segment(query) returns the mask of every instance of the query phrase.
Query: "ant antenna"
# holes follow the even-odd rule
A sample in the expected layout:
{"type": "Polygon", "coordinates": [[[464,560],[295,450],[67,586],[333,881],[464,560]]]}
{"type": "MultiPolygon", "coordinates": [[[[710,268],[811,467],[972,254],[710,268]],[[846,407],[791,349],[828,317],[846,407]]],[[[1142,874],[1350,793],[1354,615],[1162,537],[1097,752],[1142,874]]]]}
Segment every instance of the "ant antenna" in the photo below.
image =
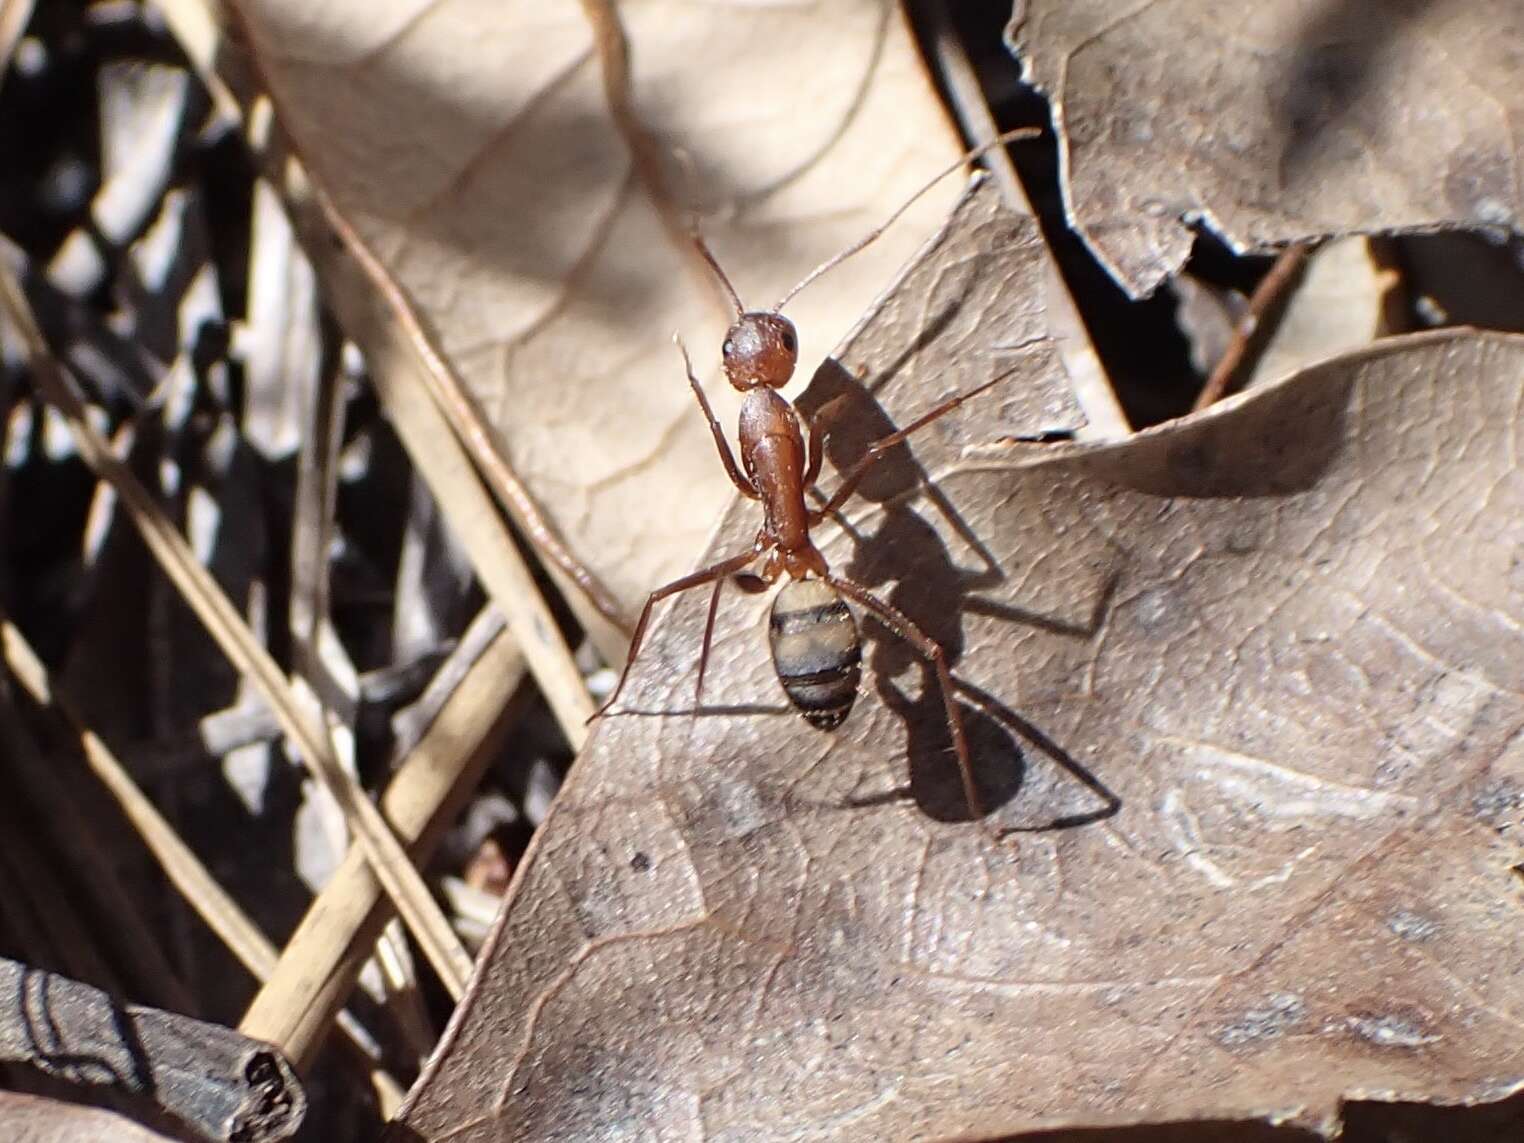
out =
{"type": "Polygon", "coordinates": [[[744,307],[737,292],[705,241],[695,222],[690,227],[689,236],[699,253],[703,257],[727,292],[733,304],[738,317],[744,313],[744,307]]]}
{"type": "MultiPolygon", "coordinates": [[[[707,263],[728,294],[738,317],[744,312],[744,308],[735,289],[702,236],[697,213],[693,211],[690,215],[687,231],[690,239],[699,253],[707,263]]],[[[674,147],[671,152],[672,157],[680,169],[690,192],[689,199],[693,200],[691,192],[697,181],[692,158],[685,148],[674,147]]]]}
{"type": "MultiPolygon", "coordinates": [[[[869,245],[880,236],[919,199],[944,178],[974,159],[1008,142],[1041,136],[1041,129],[1031,127],[1023,127],[1004,132],[967,151],[919,188],[886,219],[865,236],[819,265],[789,291],[773,308],[772,312],[777,313],[795,296],[817,278],[869,245]]],[[[700,240],[700,247],[713,266],[715,262],[700,240]]]]}

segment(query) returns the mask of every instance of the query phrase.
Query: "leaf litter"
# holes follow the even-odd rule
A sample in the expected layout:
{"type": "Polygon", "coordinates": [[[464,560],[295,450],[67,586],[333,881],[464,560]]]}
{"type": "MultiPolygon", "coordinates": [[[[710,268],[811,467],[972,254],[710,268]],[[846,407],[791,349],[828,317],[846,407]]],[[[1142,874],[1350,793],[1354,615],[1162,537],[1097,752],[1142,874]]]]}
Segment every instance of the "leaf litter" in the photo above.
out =
{"type": "MultiPolygon", "coordinates": [[[[1318,366],[1201,418],[1110,448],[1038,449],[1020,442],[1069,422],[1028,265],[1003,293],[967,256],[1036,249],[1036,229],[994,217],[974,195],[950,233],[986,209],[978,242],[934,248],[847,343],[799,401],[809,411],[845,392],[852,412],[829,457],[839,473],[876,434],[1000,368],[1008,383],[885,461],[825,548],[833,563],[911,612],[954,653],[992,818],[965,822],[934,692],[914,655],[868,624],[869,688],[840,735],[818,737],[785,708],[765,659],[760,601],[727,595],[711,687],[698,711],[690,688],[703,600],[672,607],[636,679],[636,710],[606,724],[528,861],[478,982],[404,1121],[493,1137],[651,1129],[729,1134],[985,1134],[1041,1126],[1260,1115],[1332,1130],[1339,1099],[1498,1100],[1517,1087],[1514,908],[1518,781],[1518,341],[1461,334],[1397,342],[1318,366]]],[[[490,327],[526,317],[472,277],[525,236],[498,179],[516,132],[548,107],[586,110],[573,142],[608,136],[607,108],[587,97],[587,29],[554,9],[533,12],[522,37],[430,38],[462,24],[454,5],[369,7],[362,37],[321,26],[344,12],[241,4],[288,123],[461,364],[503,348],[490,327]],[[533,64],[567,68],[525,100],[499,99],[526,68],[502,66],[502,43],[549,51],[533,64]],[[513,125],[467,162],[480,120],[429,115],[452,99],[513,125]],[[431,241],[466,248],[492,204],[510,235],[437,260],[431,241]],[[433,178],[441,194],[399,225],[385,212],[433,178]],[[439,67],[488,58],[502,81],[439,67]],[[418,140],[445,148],[445,163],[417,163],[418,140]]],[[[765,29],[745,18],[698,35],[656,3],[622,6],[637,60],[687,95],[701,78],[679,70],[716,36],[807,78],[823,58],[910,80],[883,98],[907,134],[922,83],[884,6],[765,29]],[[679,51],[657,26],[686,27],[679,51]]],[[[702,169],[693,184],[721,189],[704,209],[743,267],[776,293],[816,257],[859,233],[882,204],[830,215],[844,180],[810,175],[867,113],[833,104],[811,154],[753,195],[702,169]]],[[[635,77],[640,110],[664,129],[696,117],[705,161],[722,154],[757,188],[727,90],[777,83],[740,68],[718,77],[719,98],[672,110],[648,70],[635,77]]],[[[671,259],[670,242],[641,205],[607,210],[587,246],[671,259]]],[[[574,260],[547,274],[550,321],[598,299],[577,292],[600,268],[574,260]]],[[[601,143],[549,152],[609,202],[601,143]]],[[[711,322],[689,266],[659,277],[685,292],[685,330],[711,322]]],[[[674,424],[697,423],[668,363],[659,378],[674,424]]],[[[1393,28],[1446,32],[1434,6],[1399,10],[1393,28]]],[[[747,540],[755,517],[732,510],[715,548],[747,540]]],[[[1143,5],[1095,37],[1153,18],[1168,5],[1143,5]]],[[[686,559],[669,526],[647,555],[686,559]]],[[[85,249],[49,272],[95,274],[85,249]]],[[[718,474],[701,432],[691,471],[718,474]]],[[[620,523],[671,522],[645,505],[620,523]]],[[[630,574],[636,596],[662,576],[630,574]]],[[[908,158],[906,179],[939,164],[908,158]]],[[[849,153],[882,161],[878,142],[849,153]]],[[[1370,190],[1390,206],[1393,179],[1370,190]]]]}
{"type": "Polygon", "coordinates": [[[1006,36],[1031,81],[1050,98],[1066,158],[1065,200],[1071,220],[1116,279],[1134,296],[1150,292],[1184,265],[1197,227],[1208,226],[1240,251],[1336,235],[1471,228],[1501,236],[1524,231],[1518,127],[1524,101],[1517,79],[1524,10],[1510,0],[1474,0],[1468,3],[1372,0],[1261,4],[1246,0],[1017,0],[1006,36]]]}
{"type": "MultiPolygon", "coordinates": [[[[835,736],[821,736],[787,711],[764,659],[760,602],[726,597],[703,707],[693,709],[692,677],[706,601],[685,599],[663,615],[631,680],[630,714],[605,720],[531,848],[468,997],[400,1121],[428,1138],[595,1137],[624,1124],[675,1137],[947,1137],[1178,1119],[1276,1119],[1331,1133],[1343,1099],[1496,1100],[1524,1084],[1516,1031],[1524,998],[1517,840],[1480,812],[1524,780],[1524,483],[1517,474],[1524,340],[1449,332],[1389,340],[1117,445],[1019,447],[990,434],[991,409],[965,409],[943,435],[929,431],[823,551],[944,641],[963,680],[990,820],[963,822],[934,687],[906,651],[870,625],[866,695],[835,736]]],[[[923,388],[944,362],[934,335],[903,368],[877,371],[897,334],[892,295],[839,354],[897,424],[940,396],[923,388]]],[[[748,504],[733,508],[711,554],[729,550],[755,523],[748,504]]]]}
{"type": "MultiPolygon", "coordinates": [[[[589,12],[604,5],[433,6],[310,5],[298,0],[247,0],[237,8],[252,49],[304,160],[424,316],[518,474],[574,550],[633,616],[650,587],[682,572],[706,540],[729,489],[686,387],[670,336],[679,329],[692,347],[718,345],[726,313],[705,269],[673,229],[693,207],[748,304],[767,306],[813,266],[861,236],[961,149],[931,94],[897,6],[869,0],[789,8],[656,2],[618,6],[618,22],[628,40],[632,103],[650,134],[691,157],[668,178],[674,198],[667,217],[636,182],[636,160],[610,106],[589,12]],[[804,117],[758,93],[794,90],[811,109],[804,117]]],[[[790,305],[807,360],[821,358],[943,218],[958,189],[950,179],[879,242],[790,305]]],[[[734,422],[735,400],[716,393],[721,419],[734,422]]]]}

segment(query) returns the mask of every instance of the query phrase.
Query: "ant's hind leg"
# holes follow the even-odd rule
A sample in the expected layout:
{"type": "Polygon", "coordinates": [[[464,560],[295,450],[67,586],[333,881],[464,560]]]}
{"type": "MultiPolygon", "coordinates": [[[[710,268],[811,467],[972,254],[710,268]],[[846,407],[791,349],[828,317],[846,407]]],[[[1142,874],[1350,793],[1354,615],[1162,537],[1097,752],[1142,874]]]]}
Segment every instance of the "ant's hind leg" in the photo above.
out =
{"type": "Polygon", "coordinates": [[[615,687],[603,704],[589,718],[588,723],[603,715],[617,700],[625,684],[631,667],[637,659],[654,605],[662,599],[681,592],[725,577],[740,570],[756,559],[756,551],[748,550],[658,588],[650,594],[643,608],[634,631],[626,663],[615,687]]]}
{"type": "Polygon", "coordinates": [[[958,765],[967,807],[972,817],[981,819],[985,812],[975,784],[971,761],[962,723],[961,713],[955,701],[953,683],[943,647],[919,629],[908,617],[855,582],[830,573],[824,577],[828,583],[875,615],[896,634],[906,641],[934,666],[942,694],[947,723],[958,765]]]}
{"type": "Polygon", "coordinates": [[[713,633],[722,589],[726,579],[722,577],[715,580],[708,607],[697,672],[695,691],[695,712],[701,707],[704,680],[707,668],[707,663],[712,645],[713,633]]]}

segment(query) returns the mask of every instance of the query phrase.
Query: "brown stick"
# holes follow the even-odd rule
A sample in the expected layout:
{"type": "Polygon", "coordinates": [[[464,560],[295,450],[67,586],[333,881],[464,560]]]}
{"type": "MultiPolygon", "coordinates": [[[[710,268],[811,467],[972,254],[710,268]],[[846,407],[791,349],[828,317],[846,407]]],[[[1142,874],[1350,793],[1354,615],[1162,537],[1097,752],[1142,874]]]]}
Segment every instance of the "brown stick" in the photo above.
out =
{"type": "Polygon", "coordinates": [[[1193,406],[1193,412],[1206,408],[1228,395],[1234,379],[1250,349],[1257,344],[1262,331],[1261,324],[1267,313],[1282,300],[1285,293],[1301,273],[1312,249],[1312,244],[1300,243],[1286,247],[1250,297],[1248,308],[1235,327],[1232,340],[1199,394],[1193,406]]]}

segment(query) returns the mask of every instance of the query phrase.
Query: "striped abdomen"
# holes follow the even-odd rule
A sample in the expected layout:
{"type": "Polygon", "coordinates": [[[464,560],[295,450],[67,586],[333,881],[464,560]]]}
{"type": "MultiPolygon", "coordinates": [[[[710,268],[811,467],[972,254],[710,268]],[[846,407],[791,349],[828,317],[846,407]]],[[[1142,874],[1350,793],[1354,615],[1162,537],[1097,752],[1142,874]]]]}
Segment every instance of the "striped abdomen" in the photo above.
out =
{"type": "Polygon", "coordinates": [[[822,579],[792,580],[775,597],[770,616],[769,639],[776,672],[787,696],[807,721],[821,730],[833,730],[845,720],[854,702],[860,675],[861,648],[853,615],[836,590],[822,579]]]}

